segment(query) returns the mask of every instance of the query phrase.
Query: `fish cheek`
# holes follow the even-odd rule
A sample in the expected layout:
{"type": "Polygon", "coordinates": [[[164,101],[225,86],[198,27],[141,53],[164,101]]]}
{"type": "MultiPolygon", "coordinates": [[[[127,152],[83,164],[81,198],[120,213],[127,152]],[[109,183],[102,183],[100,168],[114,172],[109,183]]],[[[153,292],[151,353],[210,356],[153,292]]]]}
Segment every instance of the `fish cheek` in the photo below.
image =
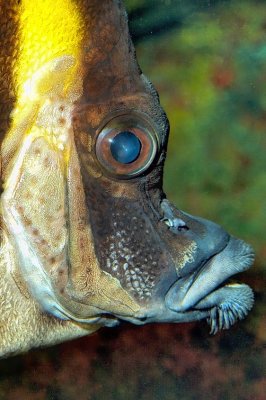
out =
{"type": "Polygon", "coordinates": [[[148,216],[143,209],[140,200],[136,197],[137,191],[129,184],[121,184],[120,190],[114,188],[118,185],[117,182],[113,184],[109,182],[108,187],[102,184],[104,180],[87,177],[86,192],[86,200],[90,213],[90,224],[92,228],[95,246],[95,250],[101,269],[118,280],[123,288],[140,304],[146,304],[152,301],[158,283],[163,275],[167,275],[169,268],[169,259],[163,246],[148,216]],[[128,197],[126,197],[125,190],[125,186],[128,186],[128,197]],[[121,196],[113,196],[112,193],[118,194],[119,190],[121,196]]]}

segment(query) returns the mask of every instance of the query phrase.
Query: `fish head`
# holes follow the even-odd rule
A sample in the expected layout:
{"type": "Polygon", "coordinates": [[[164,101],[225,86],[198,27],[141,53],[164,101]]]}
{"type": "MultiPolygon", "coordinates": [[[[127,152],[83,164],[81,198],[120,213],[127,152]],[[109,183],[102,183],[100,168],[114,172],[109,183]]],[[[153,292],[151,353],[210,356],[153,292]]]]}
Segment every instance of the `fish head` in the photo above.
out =
{"type": "MultiPolygon", "coordinates": [[[[60,47],[39,65],[45,56],[37,58],[25,81],[18,86],[18,97],[13,114],[11,127],[2,147],[2,158],[4,189],[2,196],[2,208],[4,227],[17,255],[17,265],[33,297],[42,309],[58,318],[74,321],[83,324],[96,323],[110,327],[123,320],[138,324],[150,322],[182,322],[205,319],[210,323],[212,332],[229,327],[237,320],[245,316],[253,304],[253,292],[247,285],[226,283],[231,276],[250,267],[254,258],[252,248],[242,241],[234,238],[213,222],[184,213],[169,202],[163,190],[163,173],[170,125],[160,103],[156,90],[142,72],[137,62],[134,48],[129,35],[126,14],[120,1],[88,2],[76,1],[83,19],[73,35],[71,29],[65,29],[71,36],[69,43],[81,34],[75,49],[60,47]]],[[[15,76],[26,77],[28,57],[22,53],[18,63],[19,72],[15,76]]],[[[76,8],[64,19],[75,17],[76,8]]],[[[25,28],[25,33],[30,32],[31,26],[25,28]]]]}

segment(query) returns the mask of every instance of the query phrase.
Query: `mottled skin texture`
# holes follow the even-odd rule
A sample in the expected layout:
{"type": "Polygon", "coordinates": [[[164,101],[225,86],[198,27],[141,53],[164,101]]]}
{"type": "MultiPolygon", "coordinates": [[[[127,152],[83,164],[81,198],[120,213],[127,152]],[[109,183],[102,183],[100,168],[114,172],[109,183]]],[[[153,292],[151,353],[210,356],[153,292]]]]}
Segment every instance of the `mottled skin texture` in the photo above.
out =
{"type": "Polygon", "coordinates": [[[43,65],[25,71],[29,79],[27,86],[13,84],[20,52],[23,47],[19,41],[21,8],[28,0],[19,5],[13,0],[7,4],[2,0],[1,5],[1,38],[0,54],[1,68],[0,83],[1,103],[0,108],[1,156],[3,191],[1,198],[1,215],[2,237],[0,260],[0,355],[6,356],[42,345],[48,345],[90,333],[102,326],[114,326],[122,319],[138,324],[155,321],[183,322],[208,318],[212,332],[230,327],[236,320],[244,317],[253,304],[253,293],[247,285],[222,284],[232,275],[249,267],[254,259],[251,248],[243,242],[231,237],[214,223],[188,215],[174,208],[165,198],[162,187],[162,177],[168,137],[168,121],[160,105],[156,91],[142,73],[136,61],[134,49],[128,33],[126,14],[120,1],[77,0],[71,3],[82,18],[77,32],[81,32],[82,38],[73,53],[61,49],[50,57],[43,55],[43,65]],[[149,157],[149,137],[153,138],[156,148],[150,164],[134,176],[135,164],[124,165],[116,164],[116,169],[103,164],[96,149],[101,132],[113,125],[119,130],[139,131],[143,138],[140,157],[149,157]]]}

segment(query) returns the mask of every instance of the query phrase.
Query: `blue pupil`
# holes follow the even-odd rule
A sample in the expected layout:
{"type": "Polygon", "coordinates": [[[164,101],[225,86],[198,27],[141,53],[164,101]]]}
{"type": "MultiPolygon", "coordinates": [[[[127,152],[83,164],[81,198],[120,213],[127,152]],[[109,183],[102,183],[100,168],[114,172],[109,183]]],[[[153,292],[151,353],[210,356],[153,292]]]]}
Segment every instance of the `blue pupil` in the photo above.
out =
{"type": "Polygon", "coordinates": [[[113,138],[111,142],[110,149],[112,155],[115,160],[120,163],[124,164],[128,164],[134,162],[138,157],[140,153],[141,147],[141,143],[135,134],[129,131],[122,131],[113,138]]]}

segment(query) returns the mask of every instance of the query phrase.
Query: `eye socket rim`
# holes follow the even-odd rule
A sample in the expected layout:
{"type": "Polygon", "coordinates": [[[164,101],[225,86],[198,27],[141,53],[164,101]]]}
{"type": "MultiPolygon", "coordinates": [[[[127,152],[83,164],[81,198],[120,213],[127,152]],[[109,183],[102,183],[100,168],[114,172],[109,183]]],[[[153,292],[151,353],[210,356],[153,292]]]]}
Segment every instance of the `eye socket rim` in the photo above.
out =
{"type": "Polygon", "coordinates": [[[113,113],[107,117],[97,130],[95,140],[94,146],[96,158],[101,168],[108,175],[114,178],[129,180],[137,177],[146,171],[150,167],[159,151],[159,147],[160,143],[158,135],[158,130],[147,114],[141,112],[131,111],[113,113]],[[134,133],[141,143],[141,148],[139,156],[133,162],[126,164],[121,163],[115,160],[111,153],[110,146],[110,142],[107,140],[101,140],[110,134],[110,140],[123,131],[128,131],[134,133]]]}

